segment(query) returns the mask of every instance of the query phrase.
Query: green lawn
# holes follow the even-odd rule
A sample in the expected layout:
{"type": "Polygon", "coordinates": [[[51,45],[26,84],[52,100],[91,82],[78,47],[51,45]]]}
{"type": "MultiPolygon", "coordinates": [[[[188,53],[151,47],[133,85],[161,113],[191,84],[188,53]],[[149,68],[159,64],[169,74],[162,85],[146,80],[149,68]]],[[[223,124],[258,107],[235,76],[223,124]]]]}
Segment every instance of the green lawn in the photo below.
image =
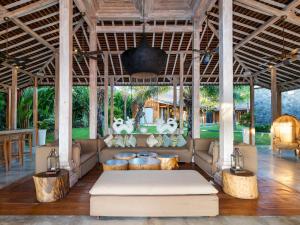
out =
{"type": "MultiPolygon", "coordinates": [[[[219,125],[202,125],[200,129],[201,129],[201,138],[218,138],[219,136],[219,125]]],[[[75,139],[88,139],[89,135],[89,128],[73,128],[72,133],[72,138],[75,139]]],[[[270,135],[266,133],[256,133],[256,145],[270,145],[270,135]]],[[[237,142],[242,142],[242,126],[237,125],[234,134],[234,141],[237,142]]],[[[48,143],[53,141],[54,139],[54,134],[52,133],[48,133],[46,142],[48,143]]],[[[154,126],[147,126],[149,134],[150,133],[156,133],[156,127],[154,126]]]]}

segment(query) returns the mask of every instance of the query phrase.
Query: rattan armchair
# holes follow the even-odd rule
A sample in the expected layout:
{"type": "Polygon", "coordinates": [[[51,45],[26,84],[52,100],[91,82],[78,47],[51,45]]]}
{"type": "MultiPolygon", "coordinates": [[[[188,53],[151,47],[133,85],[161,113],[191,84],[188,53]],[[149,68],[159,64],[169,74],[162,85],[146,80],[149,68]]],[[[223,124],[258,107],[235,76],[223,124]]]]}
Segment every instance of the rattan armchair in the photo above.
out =
{"type": "Polygon", "coordinates": [[[296,156],[298,157],[299,156],[300,148],[300,123],[296,117],[289,115],[285,115],[278,117],[273,123],[271,128],[272,140],[272,147],[273,153],[279,154],[280,155],[282,150],[290,150],[294,151],[296,156]]]}

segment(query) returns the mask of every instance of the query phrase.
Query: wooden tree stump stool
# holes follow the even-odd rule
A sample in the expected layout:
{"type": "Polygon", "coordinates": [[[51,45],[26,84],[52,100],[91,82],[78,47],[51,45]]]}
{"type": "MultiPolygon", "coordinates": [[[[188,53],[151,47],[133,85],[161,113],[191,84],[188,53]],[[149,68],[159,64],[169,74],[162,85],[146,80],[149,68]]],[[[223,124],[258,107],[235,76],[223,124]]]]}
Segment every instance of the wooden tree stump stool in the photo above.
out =
{"type": "Polygon", "coordinates": [[[228,168],[227,170],[223,170],[223,189],[225,193],[234,197],[244,199],[254,199],[258,198],[258,193],[257,178],[255,174],[249,171],[244,172],[246,173],[236,174],[232,173],[228,168]]]}
{"type": "Polygon", "coordinates": [[[127,170],[128,168],[128,161],[126,160],[119,160],[111,159],[113,160],[109,160],[104,163],[103,164],[103,169],[104,171],[115,170],[127,170]]]}
{"type": "Polygon", "coordinates": [[[69,191],[70,186],[69,181],[69,174],[68,170],[61,169],[59,173],[54,175],[49,175],[45,172],[34,175],[33,178],[35,184],[37,201],[41,202],[53,202],[58,200],[66,196],[66,195],[69,191]]]}

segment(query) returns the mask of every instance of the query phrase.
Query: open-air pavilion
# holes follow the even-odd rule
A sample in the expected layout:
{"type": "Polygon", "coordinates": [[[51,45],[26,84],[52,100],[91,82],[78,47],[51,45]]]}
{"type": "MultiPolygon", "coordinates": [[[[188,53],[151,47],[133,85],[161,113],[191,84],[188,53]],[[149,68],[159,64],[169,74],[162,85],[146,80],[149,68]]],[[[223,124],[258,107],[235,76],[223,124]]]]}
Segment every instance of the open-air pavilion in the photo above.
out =
{"type": "MultiPolygon", "coordinates": [[[[102,165],[109,153],[103,153],[97,128],[97,93],[104,88],[104,136],[111,134],[108,120],[113,121],[113,114],[109,115],[109,91],[115,86],[172,86],[175,94],[179,86],[179,95],[174,98],[174,106],[179,98],[178,128],[179,132],[183,129],[183,89],[188,86],[192,86],[192,123],[190,161],[179,154],[179,170],[196,170],[213,183],[218,192],[218,210],[220,215],[300,215],[300,199],[299,188],[294,189],[290,186],[270,178],[276,176],[289,176],[286,170],[276,170],[277,174],[270,174],[272,156],[258,159],[258,167],[264,171],[250,171],[258,176],[259,199],[245,200],[235,198],[223,192],[222,171],[230,168],[234,150],[233,85],[250,85],[250,119],[249,146],[254,151],[245,154],[245,164],[253,162],[257,168],[256,148],[253,141],[255,120],[254,115],[254,86],[260,86],[271,90],[272,120],[281,116],[281,93],[287,91],[300,89],[299,56],[300,36],[300,0],[294,0],[165,0],[118,0],[113,1],[99,0],[6,0],[0,1],[0,49],[0,91],[7,94],[7,130],[0,131],[4,145],[10,141],[10,137],[16,136],[19,143],[18,148],[23,148],[23,138],[27,138],[26,134],[30,134],[34,147],[38,140],[38,101],[44,101],[38,97],[38,86],[55,86],[55,139],[60,141],[54,146],[47,147],[59,149],[59,166],[69,172],[70,192],[65,198],[54,203],[38,203],[32,178],[25,178],[0,190],[0,214],[20,215],[24,214],[47,215],[90,215],[90,197],[88,193],[102,172],[102,165]],[[219,120],[220,130],[218,156],[212,167],[207,171],[205,166],[201,167],[202,161],[197,159],[197,141],[200,137],[200,116],[199,91],[201,85],[218,85],[220,92],[219,120]],[[87,159],[83,167],[80,153],[78,163],[82,164],[78,173],[72,138],[72,86],[89,86],[89,131],[90,139],[88,144],[81,143],[81,150],[91,154],[90,149],[95,148],[94,156],[87,159]],[[165,66],[156,76],[148,76],[144,74],[129,74],[122,63],[122,53],[131,48],[139,46],[144,31],[150,46],[162,49],[167,53],[165,66]],[[33,129],[17,129],[17,110],[18,92],[27,87],[34,87],[33,106],[33,129]],[[87,56],[89,51],[98,51],[97,59],[87,56]],[[17,60],[26,57],[25,65],[17,60]]],[[[290,167],[296,175],[300,167],[297,162],[291,165],[276,157],[273,161],[277,162],[284,167],[290,167]]],[[[36,166],[47,168],[47,156],[35,156],[36,166]]],[[[299,182],[299,176],[293,175],[286,178],[292,186],[299,182]]],[[[299,142],[296,148],[299,155],[299,142]]],[[[43,147],[36,145],[36,150],[43,147]]]]}

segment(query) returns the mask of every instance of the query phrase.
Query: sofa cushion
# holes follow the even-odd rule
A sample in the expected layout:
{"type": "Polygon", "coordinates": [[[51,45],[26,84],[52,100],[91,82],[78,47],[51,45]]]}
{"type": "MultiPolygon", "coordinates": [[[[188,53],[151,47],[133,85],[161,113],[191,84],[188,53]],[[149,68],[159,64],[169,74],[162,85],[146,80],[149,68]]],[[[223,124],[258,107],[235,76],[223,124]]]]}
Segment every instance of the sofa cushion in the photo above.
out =
{"type": "Polygon", "coordinates": [[[213,140],[210,144],[208,151],[208,154],[212,156],[213,154],[213,150],[215,143],[213,140]]]}
{"type": "Polygon", "coordinates": [[[196,171],[192,170],[161,170],[157,171],[153,170],[130,170],[128,171],[105,171],[96,182],[89,193],[92,195],[117,195],[121,196],[124,195],[128,196],[133,195],[133,196],[140,195],[197,195],[201,194],[205,195],[218,193],[218,191],[202,176],[196,171]]]}
{"type": "Polygon", "coordinates": [[[94,152],[87,152],[83,154],[82,154],[80,158],[80,162],[81,164],[85,162],[91,158],[98,153],[94,152]]]}
{"type": "Polygon", "coordinates": [[[163,137],[163,147],[169,147],[171,145],[172,141],[168,135],[164,134],[163,137]]]}
{"type": "Polygon", "coordinates": [[[158,140],[153,136],[155,135],[150,135],[147,139],[147,145],[150,147],[154,147],[158,142],[158,140]]]}
{"type": "Polygon", "coordinates": [[[177,147],[182,147],[186,145],[187,143],[187,142],[183,136],[183,134],[182,136],[181,134],[177,136],[177,147]]]}
{"type": "Polygon", "coordinates": [[[156,138],[156,139],[158,142],[156,145],[156,147],[161,147],[163,144],[163,139],[162,135],[158,135],[156,138]]]}
{"type": "Polygon", "coordinates": [[[112,147],[114,143],[113,139],[114,139],[113,135],[110,135],[104,139],[104,141],[106,145],[106,146],[111,147],[112,147]]]}
{"type": "Polygon", "coordinates": [[[213,157],[206,152],[202,151],[198,151],[197,154],[199,157],[208,163],[210,163],[211,164],[213,160],[213,157]]]}

